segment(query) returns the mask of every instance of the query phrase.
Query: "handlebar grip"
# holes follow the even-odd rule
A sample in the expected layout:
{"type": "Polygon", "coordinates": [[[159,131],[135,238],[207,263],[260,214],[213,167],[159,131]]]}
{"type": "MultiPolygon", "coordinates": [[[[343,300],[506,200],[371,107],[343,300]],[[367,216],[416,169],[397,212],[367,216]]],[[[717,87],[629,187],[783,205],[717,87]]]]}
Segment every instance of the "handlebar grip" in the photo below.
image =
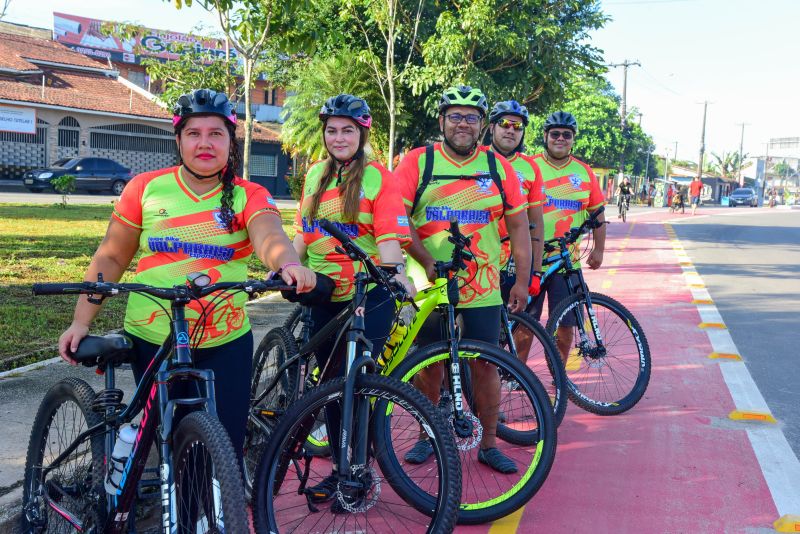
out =
{"type": "Polygon", "coordinates": [[[32,285],[32,291],[34,295],[53,295],[76,294],[89,289],[85,283],[37,283],[32,285]]]}
{"type": "Polygon", "coordinates": [[[326,219],[321,219],[319,222],[319,226],[324,230],[343,244],[346,244],[351,242],[350,236],[348,236],[330,221],[326,219]]]}
{"type": "Polygon", "coordinates": [[[460,231],[458,223],[458,219],[455,217],[451,217],[450,220],[450,232],[453,237],[456,238],[462,237],[462,235],[460,231]]]}

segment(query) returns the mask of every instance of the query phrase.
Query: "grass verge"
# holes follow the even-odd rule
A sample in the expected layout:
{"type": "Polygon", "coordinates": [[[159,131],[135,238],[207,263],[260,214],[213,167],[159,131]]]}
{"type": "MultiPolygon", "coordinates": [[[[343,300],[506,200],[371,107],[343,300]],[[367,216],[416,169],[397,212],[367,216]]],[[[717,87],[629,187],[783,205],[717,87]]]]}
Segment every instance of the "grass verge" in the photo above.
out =
{"type": "MultiPolygon", "coordinates": [[[[75,297],[32,297],[31,284],[38,282],[81,281],[93,255],[106,230],[112,209],[111,205],[70,205],[64,208],[57,205],[0,204],[0,371],[22,366],[56,355],[54,348],[61,333],[71,322],[75,297]]],[[[93,327],[93,332],[107,332],[122,327],[126,298],[120,297],[107,300],[93,327]]],[[[284,210],[282,214],[284,228],[291,237],[295,234],[292,225],[294,210],[284,210]]],[[[257,259],[252,258],[249,267],[250,277],[261,277],[267,272],[257,259]]],[[[135,268],[135,261],[123,277],[123,281],[132,281],[135,268]]]]}

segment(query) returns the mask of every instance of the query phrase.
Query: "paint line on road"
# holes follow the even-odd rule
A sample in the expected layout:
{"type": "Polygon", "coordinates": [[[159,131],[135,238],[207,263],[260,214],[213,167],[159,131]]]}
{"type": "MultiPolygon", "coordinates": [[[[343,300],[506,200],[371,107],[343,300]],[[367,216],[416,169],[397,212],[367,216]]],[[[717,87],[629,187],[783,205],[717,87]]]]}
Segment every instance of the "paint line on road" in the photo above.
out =
{"type": "Polygon", "coordinates": [[[524,511],[524,507],[521,508],[509,515],[495,521],[492,524],[488,531],[488,534],[511,534],[516,533],[524,511]]]}
{"type": "Polygon", "coordinates": [[[617,269],[609,269],[608,274],[610,276],[612,276],[616,274],[617,273],[617,269]]]}
{"type": "MultiPolygon", "coordinates": [[[[736,409],[728,416],[733,420],[742,422],[780,517],[773,524],[778,532],[800,532],[800,462],[788,442],[779,424],[752,425],[753,422],[776,423],[775,419],[746,366],[705,285],[689,283],[687,276],[687,284],[693,296],[692,304],[696,305],[699,315],[704,322],[699,325],[707,335],[713,351],[708,357],[718,361],[720,370],[736,409]]],[[[683,272],[693,271],[691,260],[686,253],[675,250],[683,272]]],[[[693,221],[708,215],[680,221],[672,221],[673,224],[693,221]]],[[[669,223],[665,223],[666,229],[671,230],[669,223]]]]}
{"type": "Polygon", "coordinates": [[[612,281],[610,280],[604,280],[602,283],[601,288],[604,289],[609,289],[612,285],[612,281]]]}

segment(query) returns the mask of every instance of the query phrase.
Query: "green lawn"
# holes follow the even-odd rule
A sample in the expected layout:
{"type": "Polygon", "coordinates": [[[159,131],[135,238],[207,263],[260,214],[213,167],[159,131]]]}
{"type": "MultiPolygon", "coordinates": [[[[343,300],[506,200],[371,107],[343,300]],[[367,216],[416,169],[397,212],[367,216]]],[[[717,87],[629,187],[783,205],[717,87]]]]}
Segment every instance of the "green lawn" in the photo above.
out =
{"type": "MultiPolygon", "coordinates": [[[[31,284],[38,282],[58,282],[81,281],[93,254],[105,232],[112,209],[111,205],[70,205],[65,209],[57,205],[0,204],[0,370],[24,364],[55,355],[54,347],[59,336],[71,321],[75,297],[32,297],[31,284]]],[[[94,333],[121,328],[126,298],[108,299],[93,328],[94,333]]],[[[257,259],[250,262],[250,277],[263,276],[266,271],[257,259]]],[[[282,212],[285,230],[293,237],[294,232],[291,226],[294,211],[282,212]]],[[[131,281],[134,270],[132,266],[122,281],[131,281]]]]}

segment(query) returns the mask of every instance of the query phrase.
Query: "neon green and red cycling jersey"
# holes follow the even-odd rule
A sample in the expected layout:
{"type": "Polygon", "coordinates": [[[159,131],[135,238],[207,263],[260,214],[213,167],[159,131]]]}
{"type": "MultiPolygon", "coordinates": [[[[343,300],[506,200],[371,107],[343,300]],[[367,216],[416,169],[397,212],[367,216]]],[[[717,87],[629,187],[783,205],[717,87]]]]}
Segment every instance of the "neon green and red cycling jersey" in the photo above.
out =
{"type": "MultiPolygon", "coordinates": [[[[311,270],[325,274],[335,281],[335,289],[331,300],[335,302],[350,300],[355,290],[354,281],[355,274],[364,270],[362,264],[335,250],[339,242],[319,227],[319,219],[328,219],[344,232],[376,262],[380,263],[378,244],[390,240],[399,240],[402,247],[410,244],[408,221],[399,192],[390,172],[374,160],[365,167],[362,182],[358,218],[357,222],[344,220],[343,209],[344,205],[336,179],[332,180],[324,192],[314,220],[309,217],[310,204],[325,170],[326,162],[318,162],[309,169],[305,179],[301,201],[295,220],[295,227],[298,233],[302,233],[308,256],[307,265],[311,270]]],[[[342,177],[348,176],[346,170],[342,177]]]]}
{"type": "MultiPolygon", "coordinates": [[[[500,233],[499,225],[503,215],[511,215],[524,211],[528,205],[522,194],[519,181],[513,168],[503,157],[497,156],[497,168],[506,198],[507,206],[503,205],[500,193],[490,175],[486,146],[479,147],[469,159],[458,163],[445,154],[440,143],[435,143],[434,150],[433,179],[425,190],[412,216],[412,221],[424,246],[436,260],[449,261],[454,246],[448,241],[450,216],[457,216],[462,234],[472,236],[471,250],[476,260],[467,262],[467,270],[459,272],[460,298],[458,306],[464,308],[476,308],[503,304],[499,287],[500,233]],[[437,176],[463,176],[469,179],[436,179],[437,176]]],[[[411,208],[424,171],[426,147],[420,147],[409,152],[394,171],[407,207],[411,208]]],[[[411,261],[409,269],[422,277],[420,266],[411,261]]]]}
{"type": "MultiPolygon", "coordinates": [[[[571,156],[566,164],[560,167],[553,166],[543,154],[538,154],[532,158],[541,171],[546,197],[546,201],[543,206],[544,230],[544,239],[548,240],[558,236],[562,236],[573,227],[577,227],[587,219],[588,213],[597,209],[606,203],[595,174],[588,165],[571,156]]],[[[578,264],[580,238],[571,248],[572,260],[578,264]]]]}
{"type": "MultiPolygon", "coordinates": [[[[512,165],[520,182],[521,188],[521,192],[527,201],[527,207],[534,207],[544,205],[546,198],[541,171],[538,165],[533,159],[533,157],[518,152],[506,159],[512,165]]],[[[504,267],[511,257],[510,248],[510,241],[504,241],[502,245],[500,261],[500,265],[504,267]]],[[[507,230],[504,219],[500,221],[500,230],[502,238],[507,235],[507,230]]]]}
{"type": "MultiPolygon", "coordinates": [[[[280,216],[274,200],[266,189],[259,185],[235,178],[233,192],[233,234],[228,232],[220,217],[222,184],[203,195],[194,194],[181,177],[178,166],[137,175],[129,182],[115,206],[112,216],[116,221],[141,231],[139,242],[140,254],[135,279],[139,283],[167,287],[185,283],[187,273],[206,272],[213,281],[244,281],[247,277],[247,264],[253,250],[246,227],[257,216],[280,216]]],[[[204,328],[197,328],[201,347],[214,347],[236,339],[251,329],[244,307],[248,295],[241,292],[234,295],[216,294],[191,303],[185,309],[190,333],[195,331],[204,306],[211,310],[204,322],[204,328]]],[[[129,296],[125,319],[125,330],[154,344],[161,344],[170,331],[170,319],[167,313],[148,297],[133,293],[129,296]]],[[[169,301],[159,301],[169,311],[169,301]]]]}

